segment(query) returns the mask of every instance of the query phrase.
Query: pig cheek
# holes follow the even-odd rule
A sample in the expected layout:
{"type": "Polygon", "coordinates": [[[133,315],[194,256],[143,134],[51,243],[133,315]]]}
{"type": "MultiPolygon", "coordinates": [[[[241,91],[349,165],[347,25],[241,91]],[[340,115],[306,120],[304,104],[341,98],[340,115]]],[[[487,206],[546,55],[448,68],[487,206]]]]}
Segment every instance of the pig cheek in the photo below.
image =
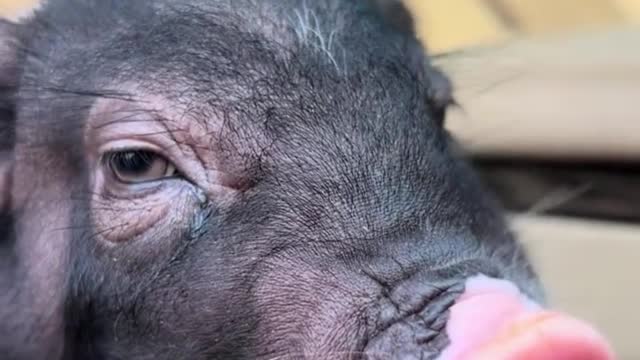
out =
{"type": "Polygon", "coordinates": [[[27,334],[22,334],[27,338],[31,339],[33,347],[26,350],[34,358],[54,358],[62,352],[63,336],[63,305],[66,287],[66,268],[69,257],[69,245],[71,237],[71,214],[70,187],[63,185],[63,182],[39,181],[33,174],[39,173],[32,169],[21,167],[14,172],[13,183],[22,185],[12,191],[12,203],[16,211],[21,211],[21,217],[16,221],[17,253],[21,261],[20,272],[25,275],[20,293],[21,297],[17,303],[21,304],[20,309],[16,309],[14,316],[19,317],[27,334]]]}
{"type": "Polygon", "coordinates": [[[114,245],[141,239],[149,239],[173,233],[175,229],[188,228],[189,209],[197,208],[198,198],[185,186],[174,184],[156,193],[137,199],[116,199],[94,198],[92,202],[92,214],[93,222],[100,240],[104,243],[114,245]]]}
{"type": "Polygon", "coordinates": [[[167,217],[169,213],[169,207],[161,196],[154,196],[153,198],[133,201],[121,200],[116,201],[106,204],[102,204],[94,202],[93,212],[94,216],[94,225],[97,231],[100,235],[100,239],[113,244],[126,242],[142,235],[149,229],[167,217]]]}
{"type": "Polygon", "coordinates": [[[346,270],[342,272],[338,270],[327,272],[314,268],[301,259],[290,259],[285,262],[274,264],[260,268],[261,278],[256,289],[257,308],[262,309],[260,326],[256,332],[265,334],[263,346],[274,353],[283,352],[294,358],[326,359],[349,357],[360,348],[360,343],[366,336],[362,315],[371,304],[370,299],[374,296],[361,284],[354,280],[346,270]]]}

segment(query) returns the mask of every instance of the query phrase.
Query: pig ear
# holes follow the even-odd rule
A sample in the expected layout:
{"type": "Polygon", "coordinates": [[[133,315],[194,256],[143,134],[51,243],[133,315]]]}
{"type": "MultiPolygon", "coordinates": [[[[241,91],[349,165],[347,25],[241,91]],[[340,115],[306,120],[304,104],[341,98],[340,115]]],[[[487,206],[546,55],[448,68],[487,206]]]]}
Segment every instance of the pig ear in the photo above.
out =
{"type": "Polygon", "coordinates": [[[403,0],[370,0],[375,6],[385,21],[391,29],[408,37],[412,40],[407,48],[407,58],[420,76],[427,87],[427,92],[426,100],[433,114],[432,115],[436,122],[442,126],[445,118],[446,111],[450,106],[455,104],[452,85],[448,77],[442,72],[431,64],[430,59],[423,44],[417,38],[414,16],[403,0]]]}
{"type": "Polygon", "coordinates": [[[10,193],[10,173],[12,166],[12,151],[14,139],[15,113],[15,95],[18,85],[19,72],[18,45],[18,25],[5,20],[0,19],[0,216],[4,212],[8,210],[10,193]]]}

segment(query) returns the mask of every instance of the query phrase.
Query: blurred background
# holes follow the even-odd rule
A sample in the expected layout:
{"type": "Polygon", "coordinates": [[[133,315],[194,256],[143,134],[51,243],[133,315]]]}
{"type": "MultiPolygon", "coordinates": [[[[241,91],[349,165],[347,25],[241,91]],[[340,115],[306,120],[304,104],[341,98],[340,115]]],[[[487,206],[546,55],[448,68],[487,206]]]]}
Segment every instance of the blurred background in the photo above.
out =
{"type": "MultiPolygon", "coordinates": [[[[594,322],[611,340],[621,360],[640,359],[640,340],[636,326],[640,326],[640,128],[640,0],[405,0],[417,18],[420,37],[434,57],[434,61],[452,77],[460,106],[449,113],[448,126],[461,142],[488,186],[509,210],[514,228],[529,248],[548,290],[551,304],[594,322]]],[[[27,13],[37,0],[0,0],[0,15],[15,18],[27,13]]]]}

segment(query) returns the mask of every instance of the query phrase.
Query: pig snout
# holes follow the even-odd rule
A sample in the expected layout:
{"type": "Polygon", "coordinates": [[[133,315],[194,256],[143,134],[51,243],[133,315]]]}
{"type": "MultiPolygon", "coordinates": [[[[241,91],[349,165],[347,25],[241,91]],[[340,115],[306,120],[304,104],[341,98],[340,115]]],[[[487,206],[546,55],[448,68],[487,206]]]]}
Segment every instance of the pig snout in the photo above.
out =
{"type": "MultiPolygon", "coordinates": [[[[492,278],[482,275],[467,278],[463,291],[448,309],[446,324],[442,330],[448,343],[435,359],[442,360],[609,360],[615,359],[614,352],[607,341],[594,326],[563,312],[550,310],[527,297],[510,281],[492,278]]],[[[424,359],[425,348],[434,345],[425,342],[420,346],[416,346],[417,340],[411,336],[421,333],[414,330],[405,337],[387,334],[381,337],[388,337],[384,347],[370,348],[365,351],[368,359],[424,359]],[[400,343],[408,340],[409,345],[400,343]]],[[[429,323],[425,321],[423,325],[429,328],[429,323]]]]}
{"type": "Polygon", "coordinates": [[[602,335],[592,326],[567,314],[545,309],[519,292],[513,284],[507,281],[478,276],[467,280],[466,289],[464,293],[450,310],[450,316],[447,326],[447,333],[451,343],[437,360],[522,360],[545,359],[572,360],[605,360],[614,359],[613,351],[602,335]]]}

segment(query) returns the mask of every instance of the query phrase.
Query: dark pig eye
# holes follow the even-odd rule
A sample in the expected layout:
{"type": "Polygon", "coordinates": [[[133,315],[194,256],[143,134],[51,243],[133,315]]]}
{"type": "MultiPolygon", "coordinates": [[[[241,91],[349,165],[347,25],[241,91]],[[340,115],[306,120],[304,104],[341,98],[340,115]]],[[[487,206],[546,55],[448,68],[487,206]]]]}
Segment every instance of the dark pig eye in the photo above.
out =
{"type": "Polygon", "coordinates": [[[129,150],[113,152],[106,155],[106,161],[109,168],[114,177],[121,182],[126,183],[140,183],[154,181],[175,176],[177,172],[175,167],[172,163],[162,156],[154,152],[146,150],[129,150]]]}

